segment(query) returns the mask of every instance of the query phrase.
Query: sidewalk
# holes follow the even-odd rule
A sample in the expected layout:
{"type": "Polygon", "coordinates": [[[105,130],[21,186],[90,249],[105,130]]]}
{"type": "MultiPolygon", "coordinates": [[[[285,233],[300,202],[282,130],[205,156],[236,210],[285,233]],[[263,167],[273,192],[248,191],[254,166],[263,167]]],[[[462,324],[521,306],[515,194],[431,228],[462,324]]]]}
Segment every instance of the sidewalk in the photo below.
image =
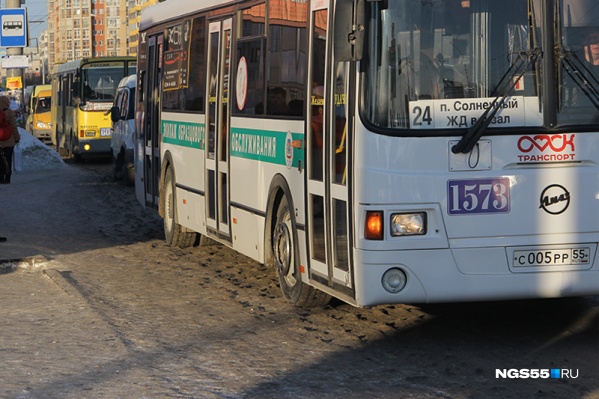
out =
{"type": "MultiPolygon", "coordinates": [[[[94,207],[100,190],[108,192],[94,174],[76,167],[68,166],[57,169],[14,173],[11,185],[0,185],[0,196],[4,204],[0,211],[0,235],[7,237],[8,241],[0,244],[0,382],[0,398],[20,399],[25,398],[114,398],[116,384],[123,393],[130,384],[119,372],[127,368],[130,352],[107,320],[103,319],[68,281],[69,272],[60,263],[61,256],[89,245],[100,246],[95,224],[86,220],[86,207],[94,207]]],[[[135,398],[144,397],[138,391],[135,398]]]]}
{"type": "Polygon", "coordinates": [[[52,268],[52,262],[41,263],[35,262],[28,263],[0,262],[0,318],[1,322],[0,339],[0,382],[0,398],[52,398],[93,397],[97,395],[82,395],[83,390],[87,391],[98,381],[102,380],[100,372],[108,375],[119,374],[119,362],[126,358],[126,349],[107,323],[100,318],[76,292],[69,292],[69,286],[58,272],[52,268]]]}
{"type": "Polygon", "coordinates": [[[66,216],[64,206],[68,205],[65,201],[68,194],[64,191],[69,181],[71,186],[78,183],[83,176],[80,170],[72,167],[65,167],[58,169],[18,172],[14,173],[9,185],[0,185],[0,196],[3,204],[0,210],[0,236],[7,237],[7,242],[0,243],[0,260],[25,259],[40,255],[46,257],[56,252],[54,248],[60,241],[60,223],[66,216]]]}

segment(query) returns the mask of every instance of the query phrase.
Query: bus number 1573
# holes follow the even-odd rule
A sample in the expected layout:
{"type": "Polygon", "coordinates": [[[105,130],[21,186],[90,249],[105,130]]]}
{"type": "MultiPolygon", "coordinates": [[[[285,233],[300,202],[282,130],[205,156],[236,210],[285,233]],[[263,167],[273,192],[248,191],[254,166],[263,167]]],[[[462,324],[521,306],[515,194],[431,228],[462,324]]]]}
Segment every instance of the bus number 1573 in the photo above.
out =
{"type": "Polygon", "coordinates": [[[509,179],[505,178],[499,178],[497,179],[480,179],[452,180],[448,181],[448,214],[453,215],[476,214],[495,213],[508,213],[510,210],[510,189],[509,179]]]}

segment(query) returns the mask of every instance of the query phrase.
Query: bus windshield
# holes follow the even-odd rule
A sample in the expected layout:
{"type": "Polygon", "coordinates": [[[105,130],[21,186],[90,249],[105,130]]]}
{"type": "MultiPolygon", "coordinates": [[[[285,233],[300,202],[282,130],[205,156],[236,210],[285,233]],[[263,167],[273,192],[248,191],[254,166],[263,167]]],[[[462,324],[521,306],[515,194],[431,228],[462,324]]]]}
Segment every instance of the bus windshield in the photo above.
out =
{"type": "Polygon", "coordinates": [[[118,84],[123,77],[127,76],[127,72],[123,61],[118,62],[110,62],[92,63],[83,65],[81,70],[83,90],[82,103],[93,102],[112,102],[114,98],[118,84]]]}
{"type": "Polygon", "coordinates": [[[477,118],[500,96],[510,96],[506,105],[519,108],[512,111],[508,123],[503,123],[501,127],[543,124],[539,108],[539,98],[537,58],[541,49],[535,33],[536,9],[531,10],[529,19],[529,0],[484,1],[480,0],[442,0],[431,2],[407,0],[373,3],[371,23],[369,27],[369,45],[366,87],[366,109],[369,120],[379,127],[409,129],[436,128],[466,128],[471,126],[472,118],[477,118]],[[530,105],[525,119],[523,110],[525,105],[530,105]]]}
{"type": "Polygon", "coordinates": [[[558,105],[558,122],[563,125],[599,123],[599,2],[587,0],[583,1],[563,0],[560,4],[562,8],[561,18],[557,23],[559,30],[558,34],[561,39],[559,46],[559,54],[558,80],[561,84],[559,88],[558,105]]]}

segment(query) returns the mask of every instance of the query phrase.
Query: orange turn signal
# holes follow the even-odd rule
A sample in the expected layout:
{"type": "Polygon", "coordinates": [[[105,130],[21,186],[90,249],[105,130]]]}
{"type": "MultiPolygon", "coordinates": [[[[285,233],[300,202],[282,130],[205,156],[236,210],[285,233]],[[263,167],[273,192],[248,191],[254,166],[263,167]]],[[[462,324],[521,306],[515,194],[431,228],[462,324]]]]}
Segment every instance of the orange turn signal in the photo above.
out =
{"type": "Polygon", "coordinates": [[[383,240],[383,211],[367,211],[366,213],[365,230],[364,235],[366,239],[375,240],[383,240]]]}

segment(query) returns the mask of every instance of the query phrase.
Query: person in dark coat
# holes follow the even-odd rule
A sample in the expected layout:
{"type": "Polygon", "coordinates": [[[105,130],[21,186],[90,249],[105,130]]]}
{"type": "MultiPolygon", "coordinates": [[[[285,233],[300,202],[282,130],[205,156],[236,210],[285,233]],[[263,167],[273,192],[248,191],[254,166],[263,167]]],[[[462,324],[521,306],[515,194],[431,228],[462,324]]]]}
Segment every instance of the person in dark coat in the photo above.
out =
{"type": "Polygon", "coordinates": [[[0,179],[0,184],[9,184],[12,172],[12,162],[14,147],[20,140],[15,113],[10,108],[10,99],[6,96],[0,96],[0,108],[4,111],[9,122],[13,129],[13,133],[9,139],[0,142],[0,148],[7,163],[2,162],[0,165],[1,170],[0,179]]]}

